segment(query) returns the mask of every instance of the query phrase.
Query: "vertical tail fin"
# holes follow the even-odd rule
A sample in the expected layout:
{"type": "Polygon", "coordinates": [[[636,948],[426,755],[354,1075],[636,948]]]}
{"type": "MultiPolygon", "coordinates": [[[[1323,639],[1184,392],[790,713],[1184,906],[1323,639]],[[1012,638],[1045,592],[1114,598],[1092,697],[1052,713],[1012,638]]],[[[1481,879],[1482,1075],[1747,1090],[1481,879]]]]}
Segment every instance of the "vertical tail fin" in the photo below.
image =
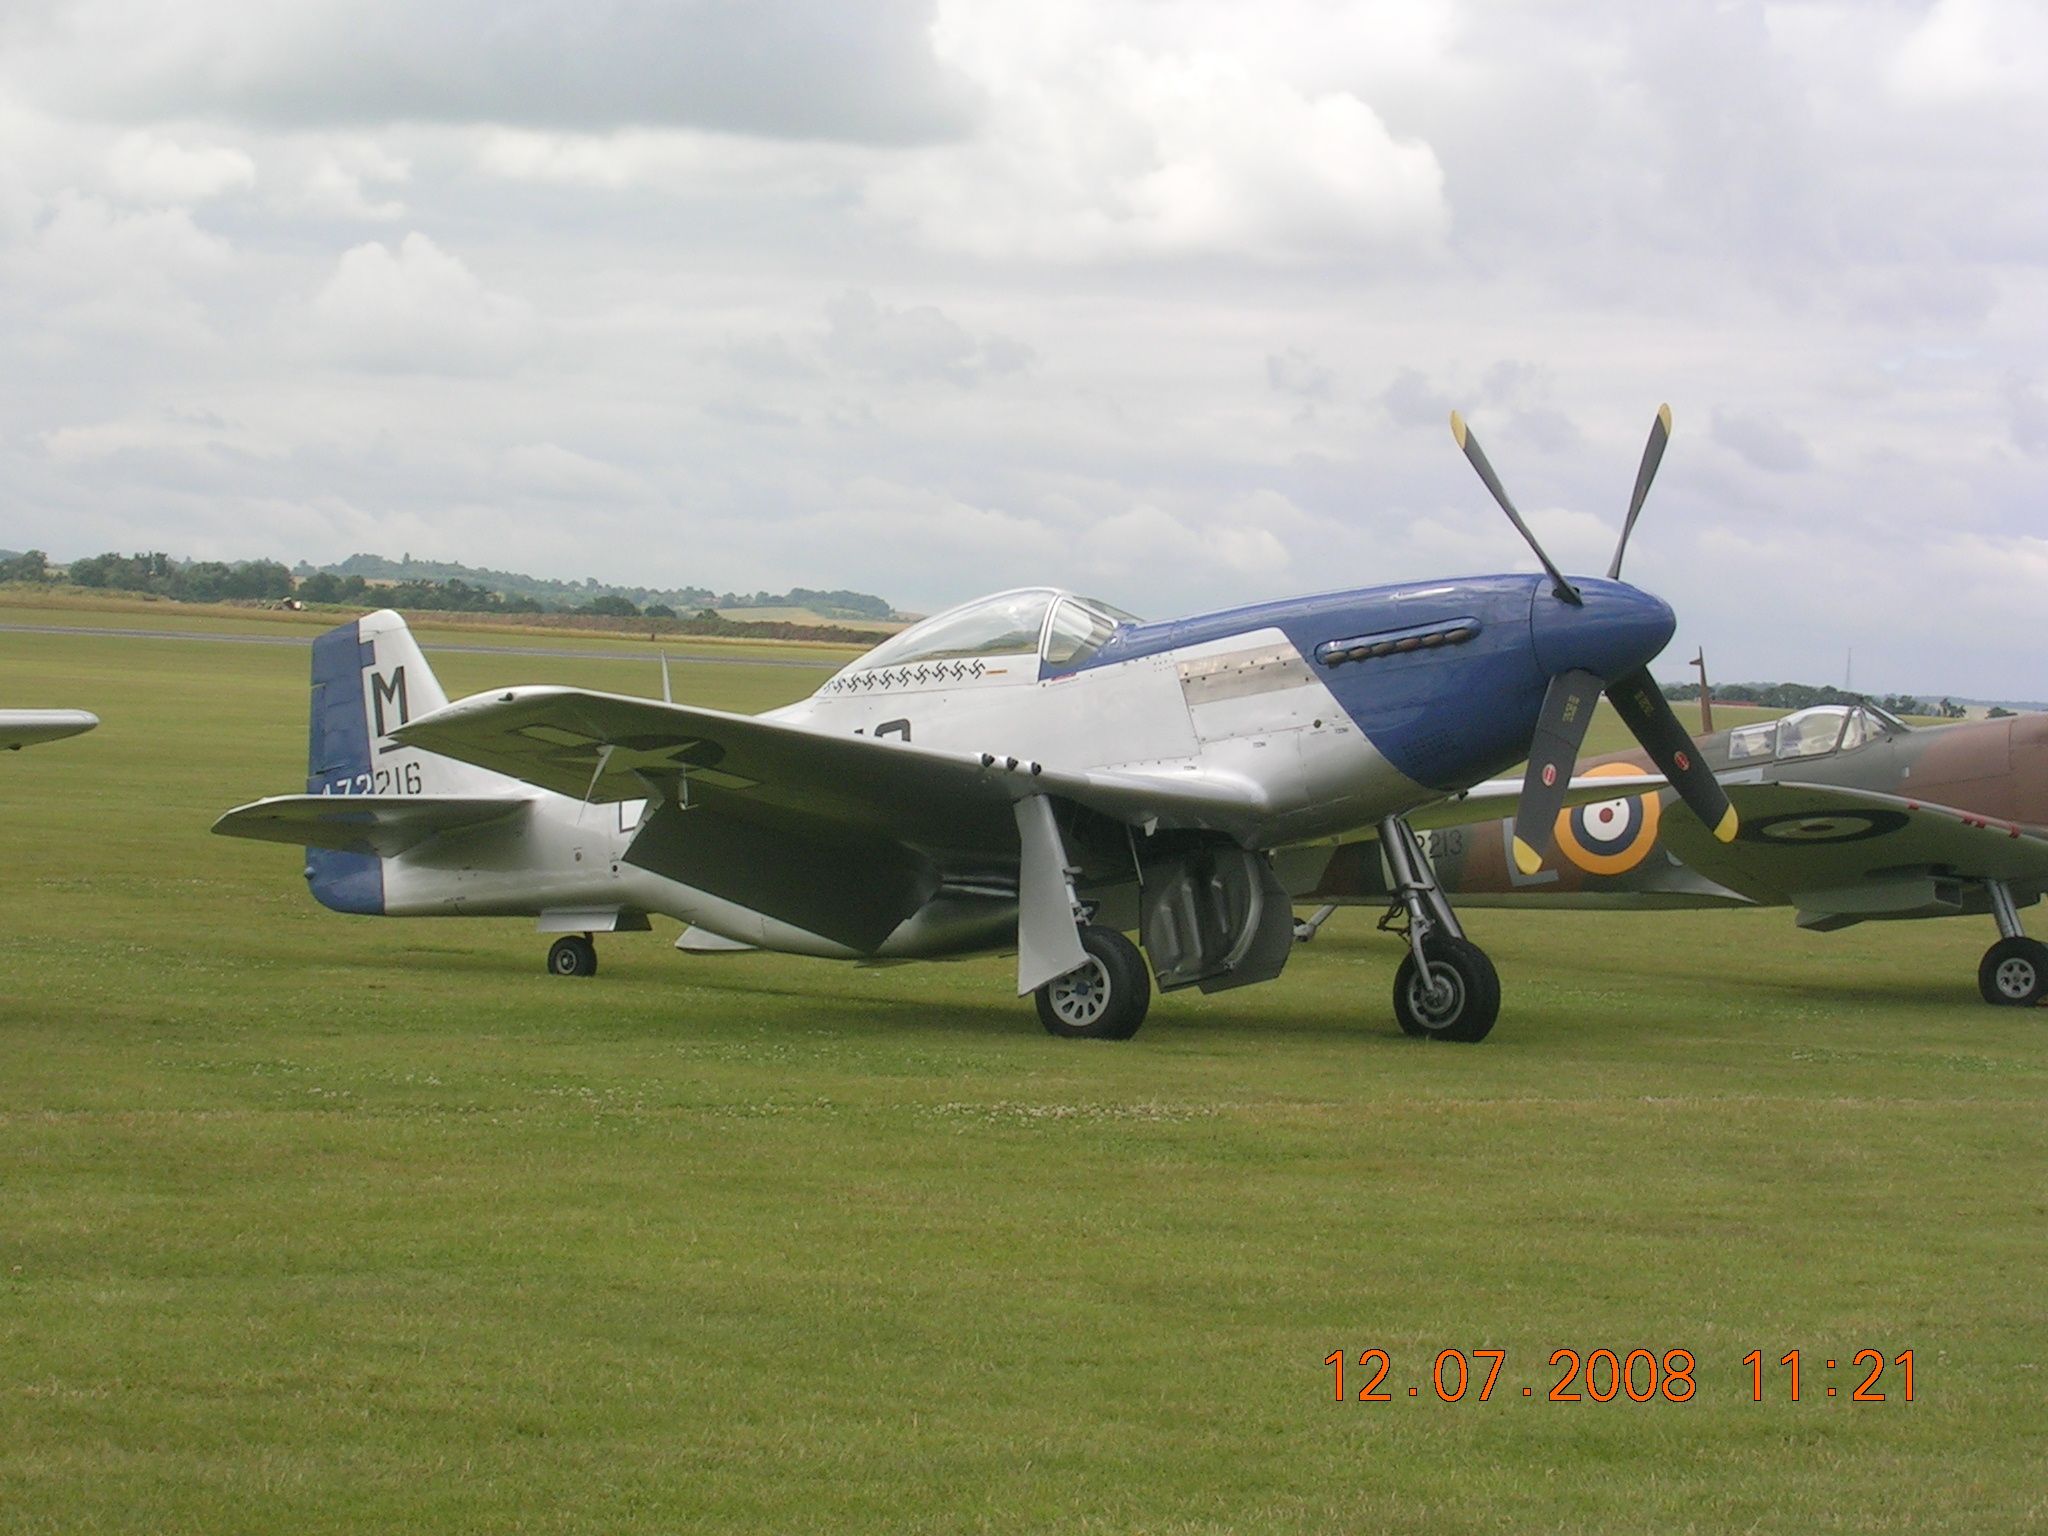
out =
{"type": "MultiPolygon", "coordinates": [[[[307,793],[328,795],[455,794],[486,792],[502,781],[486,771],[395,742],[389,734],[409,720],[446,705],[447,697],[399,614],[382,609],[329,631],[315,640],[312,653],[307,793]]],[[[307,849],[307,877],[315,898],[338,911],[376,914],[384,912],[383,861],[374,855],[307,849]]]]}

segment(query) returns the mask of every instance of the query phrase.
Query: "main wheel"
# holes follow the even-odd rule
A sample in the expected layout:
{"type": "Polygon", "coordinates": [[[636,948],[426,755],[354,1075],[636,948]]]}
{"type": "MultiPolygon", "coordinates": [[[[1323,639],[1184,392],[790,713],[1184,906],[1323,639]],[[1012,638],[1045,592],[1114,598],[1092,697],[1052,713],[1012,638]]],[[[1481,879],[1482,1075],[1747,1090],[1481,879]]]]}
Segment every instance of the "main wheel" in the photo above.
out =
{"type": "Polygon", "coordinates": [[[1048,1032],[1061,1038],[1130,1039],[1144,1021],[1151,998],[1150,972],[1137,946],[1118,930],[1096,925],[1082,926],[1078,936],[1088,960],[1081,966],[1040,987],[1034,995],[1039,1018],[1048,1032]]]}
{"type": "Polygon", "coordinates": [[[1988,1004],[2011,1006],[2034,1006],[2048,993],[2048,944],[2028,937],[2001,938],[1989,948],[1981,961],[1978,976],[1981,995],[1988,1004]]]}
{"type": "Polygon", "coordinates": [[[1493,1028],[1499,1012],[1500,990],[1497,974],[1485,953],[1466,940],[1437,935],[1423,940],[1430,977],[1425,981],[1417,967],[1412,951],[1404,958],[1395,978],[1393,1000],[1397,1019],[1404,1033],[1467,1043],[1482,1041],[1493,1028]]]}
{"type": "Polygon", "coordinates": [[[597,955],[594,944],[587,936],[571,935],[557,940],[550,948],[547,959],[547,969],[551,975],[591,977],[597,970],[597,955]]]}

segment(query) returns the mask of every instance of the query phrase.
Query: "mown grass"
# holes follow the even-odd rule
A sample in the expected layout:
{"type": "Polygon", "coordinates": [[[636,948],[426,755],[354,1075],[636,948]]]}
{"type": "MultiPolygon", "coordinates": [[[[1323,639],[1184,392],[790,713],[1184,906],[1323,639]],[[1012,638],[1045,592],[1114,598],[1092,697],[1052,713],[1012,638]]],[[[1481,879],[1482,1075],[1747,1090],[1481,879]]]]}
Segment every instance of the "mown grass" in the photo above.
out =
{"type": "MultiPolygon", "coordinates": [[[[303,778],[305,654],[284,648],[0,634],[0,699],[98,710],[99,732],[0,760],[0,1526],[19,1531],[694,1530],[2016,1530],[2043,1526],[2043,1018],[1979,1005],[1972,980],[1983,924],[1917,924],[1805,936],[1781,913],[1627,916],[1473,913],[1508,987],[1501,1027],[1477,1049],[1405,1041],[1387,1006],[1396,951],[1363,914],[1341,914],[1273,986],[1163,1001],[1128,1046],[1056,1043],[1009,993],[1007,961],[862,970],[765,956],[681,957],[661,933],[609,940],[594,982],[550,980],[525,923],[343,920],[305,897],[293,851],[210,837],[219,810],[303,778]],[[1549,1403],[1554,1349],[1693,1352],[1693,1401],[1549,1403]],[[1508,1350],[1492,1401],[1437,1402],[1429,1366],[1441,1348],[1508,1350]],[[1850,1356],[1915,1350],[1916,1402],[1850,1403],[1850,1356]],[[1390,1352],[1391,1404],[1332,1403],[1327,1353],[1390,1352]],[[1805,1401],[1751,1403],[1745,1353],[1806,1352],[1805,1401]]],[[[452,694],[518,679],[654,691],[644,663],[448,654],[435,659],[452,694]]],[[[807,690],[826,670],[675,667],[678,697],[755,709],[807,690]]]]}

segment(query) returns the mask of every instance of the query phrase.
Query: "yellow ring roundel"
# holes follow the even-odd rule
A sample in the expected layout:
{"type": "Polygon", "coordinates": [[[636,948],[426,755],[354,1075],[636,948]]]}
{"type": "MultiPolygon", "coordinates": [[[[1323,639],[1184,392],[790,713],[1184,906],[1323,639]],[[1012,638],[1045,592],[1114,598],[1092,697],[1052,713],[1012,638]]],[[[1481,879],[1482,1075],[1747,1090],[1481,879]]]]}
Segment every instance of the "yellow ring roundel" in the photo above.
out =
{"type": "MultiPolygon", "coordinates": [[[[1657,841],[1660,810],[1659,793],[1652,791],[1643,794],[1567,808],[1557,816],[1554,830],[1558,850],[1570,864],[1592,875],[1622,875],[1642,863],[1657,841]]],[[[1600,765],[1586,770],[1584,777],[1634,776],[1647,771],[1635,765],[1621,762],[1600,765]]]]}

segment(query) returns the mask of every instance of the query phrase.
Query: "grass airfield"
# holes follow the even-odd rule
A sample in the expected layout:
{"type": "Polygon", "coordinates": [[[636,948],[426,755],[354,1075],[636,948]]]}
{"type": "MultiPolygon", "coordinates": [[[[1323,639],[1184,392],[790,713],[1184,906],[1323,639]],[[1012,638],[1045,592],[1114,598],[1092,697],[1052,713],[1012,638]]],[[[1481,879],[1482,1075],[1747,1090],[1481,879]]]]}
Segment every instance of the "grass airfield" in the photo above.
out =
{"type": "MultiPolygon", "coordinates": [[[[527,923],[346,920],[310,902],[292,850],[210,837],[221,809],[303,784],[307,655],[294,647],[0,634],[0,702],[93,708],[100,731],[0,760],[0,1524],[9,1531],[1388,1530],[2006,1531],[2045,1528],[2048,1015],[1983,1007],[1973,982],[1989,923],[1901,924],[1806,936],[1782,912],[1679,915],[1470,914],[1507,990],[1501,1026],[1478,1048],[1405,1040],[1387,996],[1400,951],[1364,913],[1341,913],[1272,986],[1161,1001],[1129,1045],[1056,1043],[1010,993],[1010,961],[863,969],[772,957],[673,954],[674,924],[603,942],[595,981],[549,979],[527,923]],[[1693,1353],[1692,1400],[1549,1402],[1554,1350],[1693,1353]],[[1442,1349],[1507,1351],[1491,1400],[1438,1401],[1430,1369],[1442,1349]],[[1863,1348],[1915,1354],[1915,1401],[1849,1401],[1863,1348]],[[1386,1350],[1391,1403],[1333,1402],[1328,1353],[1386,1350]],[[1802,1401],[1786,1402],[1782,1354],[1803,1353],[1802,1401]],[[1748,1352],[1764,1352],[1766,1402],[1752,1402],[1748,1352]]],[[[659,692],[652,663],[447,653],[420,634],[451,695],[518,680],[659,692]]],[[[804,693],[830,670],[692,664],[671,644],[677,698],[752,710],[804,693]]]]}

